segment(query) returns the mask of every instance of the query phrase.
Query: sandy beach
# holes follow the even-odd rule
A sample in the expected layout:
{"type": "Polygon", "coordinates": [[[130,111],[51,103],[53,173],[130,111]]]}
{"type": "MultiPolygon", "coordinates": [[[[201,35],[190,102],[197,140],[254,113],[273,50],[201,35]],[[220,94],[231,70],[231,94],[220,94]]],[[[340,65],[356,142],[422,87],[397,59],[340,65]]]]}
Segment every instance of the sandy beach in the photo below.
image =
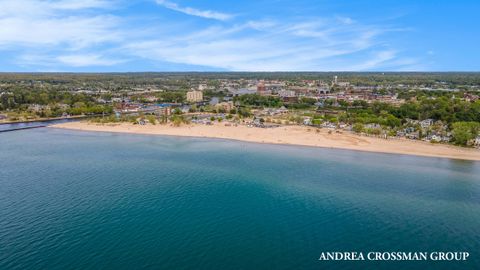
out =
{"type": "Polygon", "coordinates": [[[117,124],[100,124],[83,121],[81,122],[72,122],[53,125],[51,127],[77,130],[103,132],[112,132],[157,135],[164,135],[231,139],[251,142],[277,144],[285,144],[320,147],[346,149],[373,152],[449,158],[455,159],[472,160],[480,161],[480,150],[464,148],[449,145],[439,144],[433,144],[428,142],[407,140],[403,139],[384,139],[360,136],[346,132],[338,133],[334,131],[330,134],[327,129],[319,129],[301,126],[283,126],[275,128],[261,128],[249,127],[241,125],[237,126],[227,126],[223,123],[219,123],[212,125],[193,124],[176,127],[169,125],[135,125],[127,123],[117,124]]]}

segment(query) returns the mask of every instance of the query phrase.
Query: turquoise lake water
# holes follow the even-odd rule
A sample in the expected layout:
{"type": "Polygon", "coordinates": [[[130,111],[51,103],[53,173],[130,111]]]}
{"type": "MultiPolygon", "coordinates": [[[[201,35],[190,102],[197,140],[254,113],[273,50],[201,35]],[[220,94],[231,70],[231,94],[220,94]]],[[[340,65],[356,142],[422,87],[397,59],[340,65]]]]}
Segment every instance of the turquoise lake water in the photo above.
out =
{"type": "Polygon", "coordinates": [[[342,150],[257,144],[223,140],[83,132],[42,128],[0,134],[0,269],[333,269],[478,269],[480,265],[480,162],[369,153],[342,150]],[[438,262],[327,262],[318,260],[320,253],[328,251],[466,251],[471,253],[468,261],[438,262]]]}

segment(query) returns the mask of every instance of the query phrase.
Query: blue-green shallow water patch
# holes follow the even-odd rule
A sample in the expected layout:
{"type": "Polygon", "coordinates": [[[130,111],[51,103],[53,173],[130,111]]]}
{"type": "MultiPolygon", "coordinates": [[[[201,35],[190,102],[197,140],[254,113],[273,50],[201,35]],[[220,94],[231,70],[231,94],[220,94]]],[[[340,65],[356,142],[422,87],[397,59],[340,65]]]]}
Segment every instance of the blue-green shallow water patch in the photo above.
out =
{"type": "Polygon", "coordinates": [[[0,134],[0,269],[326,269],[476,269],[480,264],[480,162],[302,147],[256,144],[225,140],[81,132],[45,128],[0,134]],[[322,262],[317,259],[323,251],[470,251],[469,261],[464,262],[322,262]]]}

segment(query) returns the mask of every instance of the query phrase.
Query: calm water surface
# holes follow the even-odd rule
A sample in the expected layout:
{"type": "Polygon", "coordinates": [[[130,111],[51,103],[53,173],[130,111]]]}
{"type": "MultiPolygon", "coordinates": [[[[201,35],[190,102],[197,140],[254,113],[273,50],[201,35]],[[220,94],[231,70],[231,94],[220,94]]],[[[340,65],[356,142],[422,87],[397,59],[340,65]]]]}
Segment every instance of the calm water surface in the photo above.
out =
{"type": "Polygon", "coordinates": [[[49,125],[62,123],[78,121],[81,119],[75,118],[64,118],[66,119],[49,120],[25,122],[11,123],[0,123],[0,132],[15,130],[29,128],[39,127],[43,127],[49,125]]]}
{"type": "Polygon", "coordinates": [[[476,162],[301,147],[266,145],[220,140],[83,132],[42,128],[0,134],[0,269],[327,269],[478,269],[480,265],[480,163],[476,162]],[[471,256],[467,262],[318,262],[319,254],[325,251],[469,251],[471,256]]]}

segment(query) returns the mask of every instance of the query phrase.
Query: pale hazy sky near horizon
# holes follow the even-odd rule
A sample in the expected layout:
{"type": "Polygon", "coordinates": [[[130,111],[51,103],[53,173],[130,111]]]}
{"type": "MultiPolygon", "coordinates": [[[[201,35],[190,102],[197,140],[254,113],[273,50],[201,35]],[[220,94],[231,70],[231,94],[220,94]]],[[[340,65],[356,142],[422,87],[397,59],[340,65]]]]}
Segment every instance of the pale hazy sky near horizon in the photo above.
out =
{"type": "Polygon", "coordinates": [[[171,0],[0,0],[0,71],[7,72],[23,71],[27,72],[46,71],[94,72],[125,71],[480,71],[480,19],[480,1],[466,0],[451,1],[441,0],[406,1],[354,0],[337,1],[317,0],[257,0],[235,1],[207,0],[203,1],[171,0]]]}

